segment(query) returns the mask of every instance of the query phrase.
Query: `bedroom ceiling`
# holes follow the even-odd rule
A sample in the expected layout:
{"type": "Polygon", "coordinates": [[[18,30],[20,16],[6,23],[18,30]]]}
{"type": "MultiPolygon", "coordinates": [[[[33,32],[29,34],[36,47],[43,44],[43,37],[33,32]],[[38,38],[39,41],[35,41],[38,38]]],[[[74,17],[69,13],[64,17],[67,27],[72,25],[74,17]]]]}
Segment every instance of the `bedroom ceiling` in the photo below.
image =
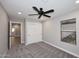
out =
{"type": "Polygon", "coordinates": [[[75,10],[79,9],[79,4],[74,3],[77,1],[75,0],[0,0],[1,3],[4,8],[7,12],[10,17],[19,18],[20,19],[24,19],[25,18],[29,20],[33,20],[34,22],[34,20],[43,21],[46,19],[49,19],[45,17],[42,17],[42,18],[38,20],[38,16],[28,16],[28,14],[36,13],[32,8],[32,6],[35,6],[39,8],[41,7],[45,10],[44,11],[52,9],[56,10],[55,11],[55,12],[48,15],[53,16],[50,18],[54,18],[62,15],[70,12],[75,10]],[[21,12],[23,14],[18,14],[18,12],[21,12]]]}

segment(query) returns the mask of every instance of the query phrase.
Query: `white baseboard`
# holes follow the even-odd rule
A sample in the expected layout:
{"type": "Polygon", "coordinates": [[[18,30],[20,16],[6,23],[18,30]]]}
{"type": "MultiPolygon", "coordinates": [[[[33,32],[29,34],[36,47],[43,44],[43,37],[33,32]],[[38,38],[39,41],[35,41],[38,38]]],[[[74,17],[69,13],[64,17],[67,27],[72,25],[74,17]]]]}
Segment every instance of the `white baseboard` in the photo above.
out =
{"type": "Polygon", "coordinates": [[[57,48],[68,53],[72,55],[74,55],[74,56],[79,58],[79,55],[78,55],[74,53],[69,51],[57,46],[50,43],[46,41],[42,41],[48,44],[57,48]]]}
{"type": "Polygon", "coordinates": [[[30,44],[41,42],[43,42],[43,40],[40,41],[31,43],[27,43],[25,44],[26,46],[30,44]]]}
{"type": "Polygon", "coordinates": [[[7,52],[6,50],[1,56],[3,58],[6,56],[7,52]]]}

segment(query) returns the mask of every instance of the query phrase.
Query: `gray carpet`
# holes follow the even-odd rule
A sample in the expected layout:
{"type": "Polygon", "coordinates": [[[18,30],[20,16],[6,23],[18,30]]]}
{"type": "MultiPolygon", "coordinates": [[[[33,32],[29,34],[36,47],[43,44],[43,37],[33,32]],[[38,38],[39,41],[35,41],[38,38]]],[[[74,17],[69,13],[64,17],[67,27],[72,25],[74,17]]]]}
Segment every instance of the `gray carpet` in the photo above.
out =
{"type": "Polygon", "coordinates": [[[7,58],[75,58],[75,56],[73,56],[56,48],[49,45],[43,42],[41,42],[37,43],[31,44],[27,46],[23,45],[19,45],[14,47],[10,49],[4,57],[7,58]]]}

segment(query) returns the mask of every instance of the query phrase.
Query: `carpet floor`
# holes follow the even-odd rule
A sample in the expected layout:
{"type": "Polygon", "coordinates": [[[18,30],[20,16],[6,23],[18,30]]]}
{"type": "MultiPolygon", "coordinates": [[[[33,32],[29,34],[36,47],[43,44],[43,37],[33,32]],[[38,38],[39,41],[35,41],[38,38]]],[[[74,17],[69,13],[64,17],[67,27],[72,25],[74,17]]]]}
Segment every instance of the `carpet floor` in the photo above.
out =
{"type": "Polygon", "coordinates": [[[24,45],[19,45],[14,47],[10,49],[4,57],[7,58],[76,58],[76,57],[65,52],[60,50],[61,49],[58,49],[43,42],[37,42],[39,43],[34,43],[26,46],[24,45]]]}

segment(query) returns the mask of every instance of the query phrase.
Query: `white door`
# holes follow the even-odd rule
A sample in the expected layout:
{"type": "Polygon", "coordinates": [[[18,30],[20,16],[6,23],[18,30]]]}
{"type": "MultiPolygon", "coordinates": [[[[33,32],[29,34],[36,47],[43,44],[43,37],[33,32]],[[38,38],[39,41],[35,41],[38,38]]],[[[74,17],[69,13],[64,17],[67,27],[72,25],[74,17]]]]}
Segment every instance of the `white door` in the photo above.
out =
{"type": "Polygon", "coordinates": [[[42,41],[42,24],[38,22],[39,23],[33,22],[26,22],[26,44],[28,44],[38,42],[42,41]]]}

